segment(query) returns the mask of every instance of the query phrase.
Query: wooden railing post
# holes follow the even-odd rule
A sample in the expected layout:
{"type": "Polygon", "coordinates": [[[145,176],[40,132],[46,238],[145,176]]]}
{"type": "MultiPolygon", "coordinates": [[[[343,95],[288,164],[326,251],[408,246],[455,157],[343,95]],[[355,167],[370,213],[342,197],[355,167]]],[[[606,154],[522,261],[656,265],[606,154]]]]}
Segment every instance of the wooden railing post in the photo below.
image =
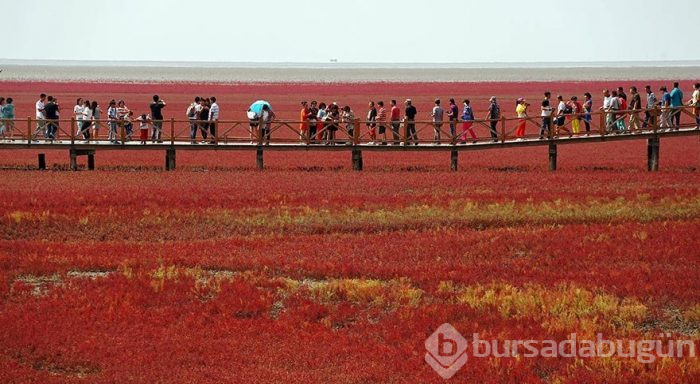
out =
{"type": "Polygon", "coordinates": [[[263,119],[261,115],[260,118],[258,120],[257,132],[258,136],[258,145],[261,146],[263,145],[263,139],[264,141],[263,134],[263,119]]]}
{"type": "Polygon", "coordinates": [[[71,117],[70,137],[71,141],[71,145],[73,145],[75,141],[76,129],[76,124],[75,117],[71,117]]]}
{"type": "MultiPolygon", "coordinates": [[[[170,136],[171,146],[174,146],[175,142],[175,119],[173,118],[171,118],[170,125],[170,136]]],[[[162,136],[162,131],[161,134],[162,136]]]]}
{"type": "Polygon", "coordinates": [[[506,120],[505,116],[502,116],[501,119],[501,141],[502,143],[506,141],[506,120]]]}
{"type": "Polygon", "coordinates": [[[360,140],[360,120],[356,118],[353,123],[354,123],[353,136],[353,145],[358,145],[360,140]]]}
{"type": "Polygon", "coordinates": [[[32,128],[31,121],[32,123],[31,117],[28,117],[27,120],[27,144],[30,145],[31,145],[32,139],[32,128]]]}

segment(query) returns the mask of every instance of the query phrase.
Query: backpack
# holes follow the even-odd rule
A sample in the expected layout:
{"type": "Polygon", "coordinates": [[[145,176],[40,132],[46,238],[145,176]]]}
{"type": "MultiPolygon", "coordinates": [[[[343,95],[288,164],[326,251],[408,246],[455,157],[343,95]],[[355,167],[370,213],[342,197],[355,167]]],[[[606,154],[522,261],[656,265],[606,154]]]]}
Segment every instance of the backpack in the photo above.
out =
{"type": "Polygon", "coordinates": [[[188,108],[186,113],[188,118],[190,119],[194,119],[196,114],[195,105],[193,104],[191,104],[188,108]]]}

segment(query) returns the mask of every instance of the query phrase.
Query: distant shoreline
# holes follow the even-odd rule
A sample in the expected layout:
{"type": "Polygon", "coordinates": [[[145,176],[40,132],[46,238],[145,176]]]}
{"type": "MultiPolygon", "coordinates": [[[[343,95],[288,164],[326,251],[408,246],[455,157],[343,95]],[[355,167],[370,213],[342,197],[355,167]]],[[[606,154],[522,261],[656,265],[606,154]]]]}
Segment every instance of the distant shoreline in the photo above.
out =
{"type": "Polygon", "coordinates": [[[37,64],[20,63],[15,61],[0,60],[0,81],[45,81],[68,82],[85,81],[94,82],[153,83],[362,83],[378,82],[401,83],[486,82],[536,82],[634,80],[697,80],[700,73],[700,64],[690,62],[685,65],[670,66],[558,67],[547,67],[541,66],[504,68],[495,63],[490,67],[473,67],[469,65],[447,64],[397,64],[395,68],[390,64],[307,64],[261,64],[256,69],[255,64],[240,64],[234,67],[214,63],[210,66],[173,66],[145,65],[81,65],[77,62],[66,65],[62,62],[37,64]]]}

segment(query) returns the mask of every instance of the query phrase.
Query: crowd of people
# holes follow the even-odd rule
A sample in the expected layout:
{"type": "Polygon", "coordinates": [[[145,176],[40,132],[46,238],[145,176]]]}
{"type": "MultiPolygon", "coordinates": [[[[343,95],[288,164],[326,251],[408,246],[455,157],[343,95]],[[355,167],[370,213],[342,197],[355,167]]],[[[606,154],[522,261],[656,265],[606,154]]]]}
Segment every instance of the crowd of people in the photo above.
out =
{"type": "MultiPolygon", "coordinates": [[[[394,99],[387,107],[383,101],[369,101],[366,115],[359,117],[348,104],[341,108],[337,103],[302,101],[299,117],[300,140],[305,143],[333,145],[343,142],[350,144],[360,139],[374,145],[418,144],[418,132],[416,128],[418,111],[411,99],[405,99],[403,110],[394,99]],[[338,139],[337,131],[344,131],[347,138],[338,139]],[[364,133],[358,123],[365,127],[364,133]]],[[[679,130],[683,106],[693,107],[696,123],[696,128],[700,128],[700,83],[695,83],[692,95],[685,103],[680,84],[676,82],[670,92],[666,86],[659,87],[659,98],[648,84],[642,95],[635,85],[628,88],[628,95],[623,87],[602,91],[602,105],[596,110],[604,112],[604,130],[611,134],[634,134],[652,127],[659,130],[679,130]]],[[[566,97],[559,95],[553,100],[551,92],[545,92],[538,111],[539,139],[556,138],[562,135],[590,135],[595,106],[592,94],[587,91],[580,100],[577,96],[566,97]]],[[[162,142],[163,110],[168,104],[155,94],[148,107],[150,113],[135,114],[123,100],[109,100],[105,118],[109,142],[117,143],[134,139],[134,124],[138,124],[139,132],[138,138],[141,144],[162,142]]],[[[451,143],[465,144],[479,140],[474,128],[477,118],[469,99],[463,99],[461,111],[454,98],[449,98],[446,108],[438,98],[426,118],[430,119],[433,129],[433,144],[443,144],[443,127],[447,124],[451,143]]],[[[216,132],[220,111],[216,97],[198,97],[187,107],[186,116],[189,122],[191,143],[216,143],[216,132]],[[196,141],[199,131],[202,141],[196,141]]],[[[103,114],[99,102],[78,98],[72,112],[76,125],[75,135],[88,142],[99,135],[103,114]]],[[[56,97],[42,94],[35,105],[37,124],[32,139],[36,140],[41,135],[47,140],[56,140],[61,111],[56,97]]],[[[276,117],[270,105],[266,104],[252,117],[249,112],[251,142],[255,142],[256,129],[260,126],[260,136],[262,143],[269,145],[271,137],[271,126],[276,117]]],[[[12,140],[15,118],[14,99],[0,97],[0,138],[12,140]]],[[[498,141],[502,110],[496,96],[491,96],[485,116],[480,122],[488,127],[488,140],[498,141]]],[[[516,140],[524,140],[527,123],[537,118],[530,116],[531,104],[522,97],[515,101],[516,124],[514,135],[516,140]]]]}

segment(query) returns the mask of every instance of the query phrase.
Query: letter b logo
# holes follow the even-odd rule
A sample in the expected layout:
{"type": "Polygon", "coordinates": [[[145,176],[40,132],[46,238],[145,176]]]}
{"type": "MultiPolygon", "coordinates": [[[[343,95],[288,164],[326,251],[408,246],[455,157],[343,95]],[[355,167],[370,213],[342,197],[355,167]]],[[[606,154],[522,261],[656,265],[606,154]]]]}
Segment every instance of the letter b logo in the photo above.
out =
{"type": "Polygon", "coordinates": [[[450,379],[466,362],[469,356],[465,353],[469,343],[454,327],[449,324],[445,323],[438,328],[425,342],[425,346],[428,351],[425,356],[426,361],[439,375],[445,379],[450,379]]]}

